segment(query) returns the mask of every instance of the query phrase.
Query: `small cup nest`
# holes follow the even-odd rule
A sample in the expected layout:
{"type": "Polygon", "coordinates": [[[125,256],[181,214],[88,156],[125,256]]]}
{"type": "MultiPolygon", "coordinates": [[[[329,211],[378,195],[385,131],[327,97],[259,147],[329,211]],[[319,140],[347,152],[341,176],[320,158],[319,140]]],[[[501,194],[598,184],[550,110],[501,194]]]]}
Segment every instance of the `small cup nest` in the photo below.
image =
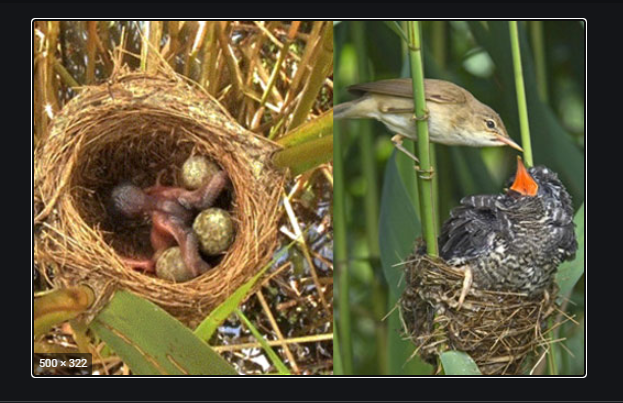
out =
{"type": "Polygon", "coordinates": [[[207,93],[173,73],[150,75],[123,71],[104,85],[85,88],[63,108],[52,124],[48,136],[35,150],[34,184],[35,222],[35,264],[57,286],[87,284],[100,298],[90,314],[95,313],[115,288],[128,289],[156,303],[186,323],[201,319],[270,261],[277,244],[278,203],[285,176],[270,164],[270,156],[280,147],[244,129],[207,93]],[[149,251],[149,227],[119,229],[106,208],[111,189],[120,182],[129,180],[141,187],[153,186],[159,174],[163,185],[176,186],[179,170],[189,155],[204,155],[216,162],[228,175],[232,184],[225,201],[235,222],[235,241],[214,269],[188,282],[176,283],[160,279],[126,267],[120,259],[125,256],[145,256],[149,251]]]}
{"type": "Polygon", "coordinates": [[[555,284],[539,298],[516,293],[484,290],[473,284],[461,307],[459,303],[464,278],[462,270],[446,265],[441,259],[434,259],[425,255],[414,254],[408,258],[405,265],[407,283],[399,304],[405,336],[416,345],[416,353],[424,360],[434,365],[439,355],[448,350],[456,350],[468,353],[484,375],[509,375],[522,373],[526,370],[527,358],[539,351],[548,342],[545,338],[547,321],[558,310],[555,301],[556,288],[555,284]]]}

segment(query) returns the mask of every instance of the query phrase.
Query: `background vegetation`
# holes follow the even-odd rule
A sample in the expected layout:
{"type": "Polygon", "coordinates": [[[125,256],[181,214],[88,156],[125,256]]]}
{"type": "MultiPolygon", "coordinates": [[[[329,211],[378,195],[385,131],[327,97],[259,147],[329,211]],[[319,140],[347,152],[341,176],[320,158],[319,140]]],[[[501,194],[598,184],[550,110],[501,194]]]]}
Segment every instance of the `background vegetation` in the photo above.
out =
{"type": "MultiPolygon", "coordinates": [[[[415,237],[420,235],[418,200],[412,163],[402,155],[396,155],[390,141],[391,134],[382,124],[372,121],[345,121],[335,127],[335,153],[334,164],[335,186],[335,249],[338,271],[336,319],[339,348],[335,350],[336,370],[357,374],[430,374],[433,368],[416,358],[410,360],[414,347],[401,338],[398,314],[393,308],[401,290],[401,267],[395,267],[412,250],[415,237]]],[[[557,171],[572,196],[575,209],[580,209],[584,200],[584,122],[585,68],[584,27],[581,21],[532,21],[519,23],[519,35],[535,165],[543,164],[557,171]]],[[[424,71],[426,77],[446,79],[467,88],[481,101],[491,106],[501,115],[511,136],[519,143],[520,135],[508,21],[424,21],[422,25],[424,71]]],[[[349,22],[335,23],[335,103],[352,98],[344,88],[354,83],[409,76],[408,51],[393,22],[349,22]]],[[[435,145],[432,159],[436,174],[433,186],[437,228],[448,217],[448,213],[464,195],[500,192],[504,183],[514,171],[516,152],[508,148],[476,149],[435,145]]],[[[576,323],[566,322],[554,335],[562,340],[554,345],[552,354],[534,373],[567,374],[584,374],[584,281],[582,277],[563,304],[576,323]]],[[[583,249],[574,263],[583,271],[583,249]]],[[[579,215],[583,224],[583,209],[579,215]]]]}

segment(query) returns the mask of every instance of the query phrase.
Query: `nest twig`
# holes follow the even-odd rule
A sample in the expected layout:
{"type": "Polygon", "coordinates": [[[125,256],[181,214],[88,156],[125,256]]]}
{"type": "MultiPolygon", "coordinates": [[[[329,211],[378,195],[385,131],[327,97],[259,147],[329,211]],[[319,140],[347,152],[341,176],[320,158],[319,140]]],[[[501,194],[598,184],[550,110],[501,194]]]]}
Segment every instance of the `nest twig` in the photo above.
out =
{"type": "Polygon", "coordinates": [[[463,274],[460,269],[446,265],[442,260],[416,254],[407,258],[406,271],[407,285],[399,304],[405,334],[416,346],[416,352],[425,360],[434,364],[440,354],[447,350],[458,350],[468,353],[476,363],[483,374],[492,375],[516,374],[524,372],[528,357],[547,346],[547,321],[558,310],[555,301],[556,289],[554,285],[541,297],[529,297],[523,294],[484,290],[473,285],[463,304],[459,304],[463,281],[463,274]]]}
{"type": "Polygon", "coordinates": [[[53,282],[63,286],[85,283],[95,290],[103,301],[117,287],[129,289],[151,300],[184,321],[201,319],[269,261],[277,242],[278,203],[285,176],[270,165],[270,155],[279,148],[275,144],[244,129],[206,92],[169,71],[155,75],[139,73],[119,72],[105,85],[84,88],[79,95],[66,105],[53,122],[48,137],[35,151],[35,259],[42,270],[53,269],[53,282]],[[143,255],[149,248],[149,228],[118,229],[107,212],[106,199],[111,189],[122,180],[129,180],[141,187],[152,186],[161,172],[164,185],[176,185],[177,172],[186,158],[193,154],[207,155],[227,172],[233,186],[230,207],[236,226],[236,239],[214,270],[185,283],[173,283],[128,268],[120,261],[120,256],[143,255]]]}

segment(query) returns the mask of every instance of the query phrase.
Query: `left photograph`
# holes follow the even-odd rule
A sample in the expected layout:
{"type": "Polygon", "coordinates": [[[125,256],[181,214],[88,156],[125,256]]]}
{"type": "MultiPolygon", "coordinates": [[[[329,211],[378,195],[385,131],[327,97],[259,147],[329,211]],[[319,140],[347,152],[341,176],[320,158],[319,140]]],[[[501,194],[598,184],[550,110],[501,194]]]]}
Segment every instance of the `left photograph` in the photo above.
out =
{"type": "Polygon", "coordinates": [[[329,21],[150,21],[32,20],[32,117],[33,261],[32,376],[126,375],[137,376],[333,375],[333,24],[329,21]]]}

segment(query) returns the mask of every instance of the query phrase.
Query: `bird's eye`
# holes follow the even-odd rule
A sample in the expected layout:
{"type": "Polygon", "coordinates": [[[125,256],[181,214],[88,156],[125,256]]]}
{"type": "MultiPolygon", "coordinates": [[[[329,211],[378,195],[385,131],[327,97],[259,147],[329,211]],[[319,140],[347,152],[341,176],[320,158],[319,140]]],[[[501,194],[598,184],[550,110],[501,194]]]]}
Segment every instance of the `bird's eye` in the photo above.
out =
{"type": "Polygon", "coordinates": [[[495,127],[495,122],[492,120],[486,120],[486,124],[487,128],[492,129],[496,128],[495,127]]]}

